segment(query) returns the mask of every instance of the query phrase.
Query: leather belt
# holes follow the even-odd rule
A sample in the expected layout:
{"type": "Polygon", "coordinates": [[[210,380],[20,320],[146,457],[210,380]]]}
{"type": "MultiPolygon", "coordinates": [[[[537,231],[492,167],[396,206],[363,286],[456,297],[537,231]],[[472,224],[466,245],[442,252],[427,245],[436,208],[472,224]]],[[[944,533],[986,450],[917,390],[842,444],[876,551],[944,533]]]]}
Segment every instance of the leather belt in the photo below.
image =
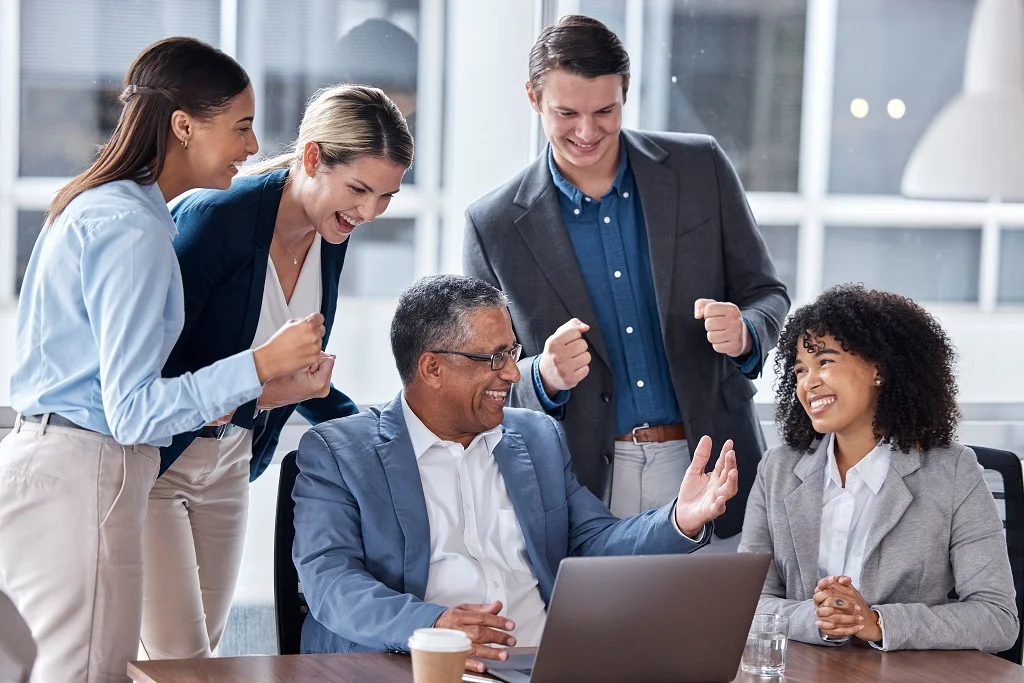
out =
{"type": "Polygon", "coordinates": [[[231,423],[227,423],[219,426],[204,426],[198,433],[198,438],[206,438],[219,440],[233,433],[234,433],[236,426],[231,423]]]}
{"type": "MultiPolygon", "coordinates": [[[[63,427],[87,431],[91,431],[57,414],[49,413],[47,422],[48,426],[63,427]]],[[[44,415],[21,415],[22,419],[27,422],[36,423],[42,423],[44,415]]]]}
{"type": "Polygon", "coordinates": [[[681,423],[667,425],[650,426],[646,423],[635,428],[629,433],[616,437],[616,441],[631,442],[636,445],[643,443],[660,443],[686,439],[685,426],[681,423]]]}

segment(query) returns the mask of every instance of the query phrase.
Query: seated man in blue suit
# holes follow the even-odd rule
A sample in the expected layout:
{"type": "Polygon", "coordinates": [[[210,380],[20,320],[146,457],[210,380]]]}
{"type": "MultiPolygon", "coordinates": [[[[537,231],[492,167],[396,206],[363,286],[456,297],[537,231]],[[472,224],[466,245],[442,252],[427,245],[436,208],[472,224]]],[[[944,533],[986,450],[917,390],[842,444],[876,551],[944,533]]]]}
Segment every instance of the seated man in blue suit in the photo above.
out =
{"type": "MultiPolygon", "coordinates": [[[[414,629],[433,626],[461,629],[473,640],[472,657],[505,660],[504,646],[539,644],[558,564],[565,556],[687,553],[708,543],[713,522],[737,490],[736,457],[728,440],[713,472],[704,473],[712,447],[709,437],[703,437],[673,503],[621,521],[572,475],[566,443],[554,419],[540,412],[505,407],[510,387],[521,378],[516,362],[519,353],[504,294],[481,280],[457,275],[438,275],[418,280],[401,295],[391,329],[391,344],[405,390],[388,404],[316,426],[303,436],[298,451],[299,475],[294,487],[295,533],[293,556],[310,610],[301,634],[303,652],[403,650],[414,629]]],[[[484,663],[470,658],[468,669],[484,671],[484,663]]]]}

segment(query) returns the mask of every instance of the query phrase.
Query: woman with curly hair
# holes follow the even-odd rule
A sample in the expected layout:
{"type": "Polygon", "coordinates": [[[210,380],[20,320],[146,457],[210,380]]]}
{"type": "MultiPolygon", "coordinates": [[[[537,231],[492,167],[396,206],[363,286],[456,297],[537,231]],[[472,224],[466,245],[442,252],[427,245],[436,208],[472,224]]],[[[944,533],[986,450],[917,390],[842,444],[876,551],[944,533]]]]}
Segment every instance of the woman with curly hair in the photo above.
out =
{"type": "Polygon", "coordinates": [[[1019,633],[1014,589],[1000,517],[973,450],[952,441],[959,417],[954,373],[955,351],[937,320],[911,300],[894,294],[847,285],[832,288],[791,316],[780,338],[775,364],[778,378],[776,419],[784,443],[764,456],[747,505],[740,552],[771,552],[773,556],[757,611],[788,616],[791,638],[807,643],[840,645],[855,637],[883,650],[916,649],[977,649],[996,652],[1011,647],[1019,633]]]}

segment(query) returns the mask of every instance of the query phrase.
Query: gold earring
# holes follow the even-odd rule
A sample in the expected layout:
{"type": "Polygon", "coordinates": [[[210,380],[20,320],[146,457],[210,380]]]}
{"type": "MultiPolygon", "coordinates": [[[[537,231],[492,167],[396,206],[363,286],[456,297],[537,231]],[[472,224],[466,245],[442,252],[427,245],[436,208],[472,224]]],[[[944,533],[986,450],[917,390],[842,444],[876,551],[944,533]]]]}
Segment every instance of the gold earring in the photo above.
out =
{"type": "Polygon", "coordinates": [[[182,139],[181,141],[181,145],[183,149],[187,149],[188,144],[188,140],[186,139],[182,139]]]}

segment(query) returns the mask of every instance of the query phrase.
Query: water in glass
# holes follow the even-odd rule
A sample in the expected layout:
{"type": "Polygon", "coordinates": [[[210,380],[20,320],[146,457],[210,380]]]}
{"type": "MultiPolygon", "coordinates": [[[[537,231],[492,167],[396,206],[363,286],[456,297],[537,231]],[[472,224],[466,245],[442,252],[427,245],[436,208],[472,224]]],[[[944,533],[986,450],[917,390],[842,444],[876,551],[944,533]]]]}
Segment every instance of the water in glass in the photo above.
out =
{"type": "Polygon", "coordinates": [[[784,673],[788,637],[784,634],[769,632],[751,631],[748,635],[740,666],[744,672],[764,676],[778,676],[784,673]]]}

